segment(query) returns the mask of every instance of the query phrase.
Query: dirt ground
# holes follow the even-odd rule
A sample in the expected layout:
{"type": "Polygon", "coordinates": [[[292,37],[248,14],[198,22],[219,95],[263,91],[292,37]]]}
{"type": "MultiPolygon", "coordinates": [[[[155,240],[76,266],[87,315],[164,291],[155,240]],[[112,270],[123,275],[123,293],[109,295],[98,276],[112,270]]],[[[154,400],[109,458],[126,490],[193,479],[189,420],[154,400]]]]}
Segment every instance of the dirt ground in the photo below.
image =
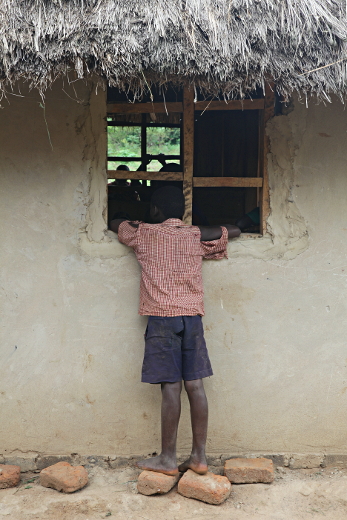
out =
{"type": "Polygon", "coordinates": [[[0,519],[14,520],[94,520],[104,518],[119,520],[187,520],[196,519],[243,520],[347,520],[347,470],[333,467],[309,470],[291,470],[283,467],[276,470],[276,478],[273,484],[234,485],[229,499],[220,506],[209,505],[195,500],[185,498],[177,493],[177,486],[167,495],[147,497],[137,493],[136,482],[140,471],[131,467],[115,470],[95,467],[89,470],[90,482],[85,488],[72,494],[64,494],[40,486],[38,482],[38,473],[23,474],[22,483],[16,488],[0,490],[0,519]]]}

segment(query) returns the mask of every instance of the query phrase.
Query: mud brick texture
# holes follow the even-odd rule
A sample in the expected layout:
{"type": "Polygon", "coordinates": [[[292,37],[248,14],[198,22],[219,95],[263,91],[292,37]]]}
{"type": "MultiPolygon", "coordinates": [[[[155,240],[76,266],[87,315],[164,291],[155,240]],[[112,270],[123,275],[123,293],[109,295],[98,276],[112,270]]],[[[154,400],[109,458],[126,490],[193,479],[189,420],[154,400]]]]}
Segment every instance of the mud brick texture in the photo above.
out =
{"type": "Polygon", "coordinates": [[[84,487],[88,482],[88,474],[86,470],[83,466],[71,466],[67,461],[63,461],[57,463],[42,470],[40,474],[40,483],[42,486],[52,488],[67,493],[71,493],[84,487]]]}
{"type": "Polygon", "coordinates": [[[185,497],[199,500],[209,504],[218,505],[224,502],[229,497],[231,490],[231,485],[227,478],[222,476],[213,474],[209,472],[204,475],[199,475],[191,470],[188,470],[181,479],[178,484],[178,492],[185,497]]]}
{"type": "Polygon", "coordinates": [[[170,476],[155,472],[144,470],[139,476],[137,486],[138,492],[144,495],[164,494],[170,491],[178,481],[180,476],[170,476]]]}
{"type": "Polygon", "coordinates": [[[0,489],[15,487],[19,484],[20,480],[20,476],[21,470],[19,466],[15,465],[10,465],[0,464],[0,489]]]}
{"type": "Polygon", "coordinates": [[[272,460],[264,458],[256,458],[252,459],[242,458],[235,458],[225,461],[224,472],[225,476],[229,479],[230,482],[239,484],[252,483],[271,483],[274,479],[274,469],[272,460]]]}

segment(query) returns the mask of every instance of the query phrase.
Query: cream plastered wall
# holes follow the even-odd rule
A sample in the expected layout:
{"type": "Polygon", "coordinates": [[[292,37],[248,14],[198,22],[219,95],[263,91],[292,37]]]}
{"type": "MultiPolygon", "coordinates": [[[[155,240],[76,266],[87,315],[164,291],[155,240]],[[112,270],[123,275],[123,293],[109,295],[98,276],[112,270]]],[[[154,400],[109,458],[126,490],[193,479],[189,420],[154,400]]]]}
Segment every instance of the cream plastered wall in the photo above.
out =
{"type": "MultiPolygon", "coordinates": [[[[90,84],[76,83],[69,85],[66,80],[55,84],[43,100],[24,86],[2,102],[0,113],[1,229],[1,262],[2,284],[0,366],[0,454],[114,454],[119,456],[151,453],[160,449],[160,387],[140,383],[145,318],[137,315],[140,270],[132,250],[118,243],[116,235],[105,230],[106,186],[105,92],[90,84]]],[[[229,260],[204,262],[205,300],[205,331],[215,375],[205,383],[210,405],[208,453],[347,453],[347,324],[346,320],[347,246],[347,113],[337,100],[327,106],[310,104],[308,108],[297,102],[290,114],[275,117],[267,127],[271,142],[269,165],[272,210],[269,219],[269,234],[261,239],[243,238],[229,242],[229,260]]],[[[188,402],[184,394],[178,448],[181,453],[189,452],[191,441],[188,402]]]]}

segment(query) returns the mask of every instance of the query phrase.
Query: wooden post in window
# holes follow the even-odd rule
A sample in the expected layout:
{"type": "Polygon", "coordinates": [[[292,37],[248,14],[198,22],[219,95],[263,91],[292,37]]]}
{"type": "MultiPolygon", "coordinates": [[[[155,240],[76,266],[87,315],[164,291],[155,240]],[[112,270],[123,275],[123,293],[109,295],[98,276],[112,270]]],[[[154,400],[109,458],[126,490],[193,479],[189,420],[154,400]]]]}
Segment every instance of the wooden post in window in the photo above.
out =
{"type": "Polygon", "coordinates": [[[266,134],[266,126],[269,120],[274,116],[275,96],[275,87],[273,83],[269,84],[266,83],[265,90],[265,102],[264,109],[260,111],[260,121],[259,130],[260,134],[259,145],[258,175],[263,177],[263,186],[259,189],[260,217],[260,232],[264,235],[266,232],[266,222],[270,212],[269,182],[268,179],[268,154],[270,151],[270,144],[268,136],[266,134]]]}
{"type": "Polygon", "coordinates": [[[192,207],[193,185],[193,174],[194,152],[194,92],[193,88],[189,89],[185,85],[183,96],[183,191],[185,199],[185,207],[184,222],[187,224],[192,224],[192,207]]]}
{"type": "MultiPolygon", "coordinates": [[[[141,114],[141,164],[144,165],[145,163],[147,151],[147,134],[146,130],[147,114],[141,114]]],[[[147,166],[144,166],[143,169],[147,171],[147,166]]]]}

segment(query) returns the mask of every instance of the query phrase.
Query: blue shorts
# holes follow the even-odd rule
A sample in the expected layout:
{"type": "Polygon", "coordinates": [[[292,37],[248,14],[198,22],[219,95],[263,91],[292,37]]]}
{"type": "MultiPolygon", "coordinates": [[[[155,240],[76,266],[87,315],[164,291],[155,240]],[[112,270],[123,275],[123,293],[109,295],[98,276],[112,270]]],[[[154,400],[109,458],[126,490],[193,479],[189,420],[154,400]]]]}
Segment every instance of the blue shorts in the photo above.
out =
{"type": "Polygon", "coordinates": [[[187,316],[167,317],[149,316],[145,337],[145,350],[142,371],[142,382],[155,383],[186,381],[198,379],[213,375],[205,341],[201,316],[196,316],[187,316]]]}

